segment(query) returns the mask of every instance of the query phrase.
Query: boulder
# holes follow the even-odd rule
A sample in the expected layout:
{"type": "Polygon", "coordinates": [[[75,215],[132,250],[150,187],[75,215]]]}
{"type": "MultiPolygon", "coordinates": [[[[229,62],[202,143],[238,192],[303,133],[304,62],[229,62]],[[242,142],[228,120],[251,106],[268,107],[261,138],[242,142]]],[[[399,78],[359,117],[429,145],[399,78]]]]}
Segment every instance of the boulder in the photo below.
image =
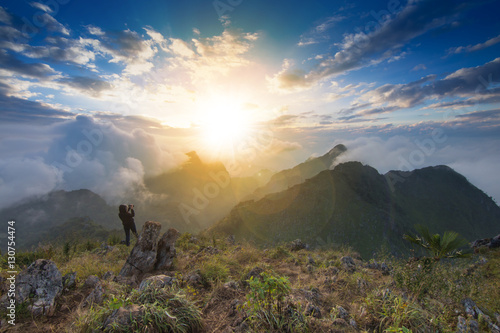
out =
{"type": "Polygon", "coordinates": [[[307,245],[300,240],[301,239],[296,239],[290,243],[290,250],[293,251],[297,251],[308,248],[307,247],[307,245]]]}
{"type": "Polygon", "coordinates": [[[56,306],[56,299],[60,296],[63,289],[62,276],[55,263],[52,260],[38,259],[17,276],[16,287],[16,300],[19,305],[25,302],[29,303],[28,308],[34,316],[44,315],[51,316],[54,314],[56,306]]]}
{"type": "Polygon", "coordinates": [[[170,228],[167,232],[166,231],[158,242],[157,249],[157,254],[155,266],[155,270],[168,270],[172,269],[173,265],[173,260],[176,255],[176,251],[174,245],[180,234],[176,229],[170,228]]]}
{"type": "Polygon", "coordinates": [[[144,225],[138,240],[131,252],[120,272],[118,276],[125,277],[132,276],[144,273],[150,272],[154,269],[157,258],[157,241],[161,227],[160,223],[151,221],[147,221],[144,225]]]}

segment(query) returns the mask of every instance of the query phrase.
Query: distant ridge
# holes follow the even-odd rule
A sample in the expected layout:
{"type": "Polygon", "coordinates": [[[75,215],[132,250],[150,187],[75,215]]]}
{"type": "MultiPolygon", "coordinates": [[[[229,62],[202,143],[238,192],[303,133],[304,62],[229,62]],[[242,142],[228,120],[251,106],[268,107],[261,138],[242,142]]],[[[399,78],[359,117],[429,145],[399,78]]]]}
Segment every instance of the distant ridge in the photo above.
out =
{"type": "Polygon", "coordinates": [[[347,151],[347,148],[342,144],[338,144],[328,152],[322,156],[314,158],[311,158],[300,164],[290,169],[283,170],[273,175],[268,183],[264,186],[257,189],[248,199],[259,199],[268,194],[282,191],[301,183],[310,178],[315,176],[322,171],[330,169],[337,157],[347,151]]]}
{"type": "Polygon", "coordinates": [[[236,238],[248,240],[261,244],[272,244],[289,241],[299,238],[312,245],[326,245],[331,246],[345,244],[351,246],[365,257],[369,257],[384,245],[394,253],[408,252],[407,245],[402,238],[403,234],[412,230],[416,223],[427,225],[432,232],[456,231],[469,240],[488,237],[500,233],[500,209],[490,197],[468,182],[466,178],[446,166],[429,167],[409,172],[391,171],[384,175],[379,174],[374,168],[357,162],[341,163],[332,170],[326,170],[300,184],[278,193],[269,194],[261,199],[242,202],[233,209],[230,214],[209,229],[208,233],[234,234],[236,238]]]}
{"type": "MultiPolygon", "coordinates": [[[[44,233],[50,229],[60,225],[73,218],[78,217],[87,217],[98,225],[113,229],[122,227],[117,217],[117,209],[108,205],[104,199],[90,190],[82,189],[72,191],[64,191],[62,190],[51,192],[45,195],[28,199],[16,205],[0,210],[0,219],[4,221],[12,220],[16,220],[16,232],[17,246],[20,248],[36,244],[41,238],[44,233]]],[[[3,250],[5,246],[5,237],[0,239],[0,246],[3,250]]]]}

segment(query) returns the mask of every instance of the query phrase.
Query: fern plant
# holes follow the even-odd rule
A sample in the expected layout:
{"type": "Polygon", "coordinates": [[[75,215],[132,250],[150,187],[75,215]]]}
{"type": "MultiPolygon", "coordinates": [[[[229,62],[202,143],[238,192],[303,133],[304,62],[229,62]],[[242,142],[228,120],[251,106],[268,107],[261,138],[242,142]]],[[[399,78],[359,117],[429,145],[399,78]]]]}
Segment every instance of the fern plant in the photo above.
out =
{"type": "Polygon", "coordinates": [[[420,225],[416,225],[415,228],[419,234],[417,235],[405,234],[404,239],[423,248],[433,257],[436,262],[444,258],[462,258],[470,256],[470,253],[464,253],[460,248],[468,244],[468,241],[461,237],[460,237],[458,233],[451,231],[446,231],[442,236],[439,234],[431,234],[426,226],[420,225]]]}

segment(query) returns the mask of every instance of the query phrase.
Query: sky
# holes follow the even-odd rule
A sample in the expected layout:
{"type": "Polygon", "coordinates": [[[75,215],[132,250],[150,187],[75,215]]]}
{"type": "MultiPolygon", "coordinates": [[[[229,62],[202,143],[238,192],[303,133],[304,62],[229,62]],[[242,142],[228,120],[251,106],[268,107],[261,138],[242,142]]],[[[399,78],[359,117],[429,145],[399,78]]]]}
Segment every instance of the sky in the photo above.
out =
{"type": "Polygon", "coordinates": [[[222,161],[233,176],[246,176],[264,168],[276,171],[293,166],[312,156],[320,156],[341,142],[349,149],[339,162],[357,160],[375,167],[381,174],[391,170],[410,170],[440,164],[449,165],[499,202],[500,198],[500,41],[499,1],[424,0],[354,1],[281,1],[241,0],[139,1],[49,0],[43,1],[1,0],[0,5],[0,208],[55,190],[90,189],[115,204],[132,188],[145,190],[144,179],[166,172],[186,161],[186,153],[194,150],[206,161],[222,161]]]}

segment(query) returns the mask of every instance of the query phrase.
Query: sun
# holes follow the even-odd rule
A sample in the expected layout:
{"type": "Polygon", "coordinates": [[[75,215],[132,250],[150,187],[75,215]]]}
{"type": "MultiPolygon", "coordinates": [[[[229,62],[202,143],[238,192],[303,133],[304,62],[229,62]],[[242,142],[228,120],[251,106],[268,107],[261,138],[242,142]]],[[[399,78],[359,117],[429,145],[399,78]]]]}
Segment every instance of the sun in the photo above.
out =
{"type": "Polygon", "coordinates": [[[230,153],[238,143],[245,139],[249,133],[252,121],[251,113],[244,107],[244,103],[235,99],[229,98],[215,98],[200,105],[203,111],[200,124],[201,132],[201,138],[205,146],[213,152],[222,153],[230,153]]]}

